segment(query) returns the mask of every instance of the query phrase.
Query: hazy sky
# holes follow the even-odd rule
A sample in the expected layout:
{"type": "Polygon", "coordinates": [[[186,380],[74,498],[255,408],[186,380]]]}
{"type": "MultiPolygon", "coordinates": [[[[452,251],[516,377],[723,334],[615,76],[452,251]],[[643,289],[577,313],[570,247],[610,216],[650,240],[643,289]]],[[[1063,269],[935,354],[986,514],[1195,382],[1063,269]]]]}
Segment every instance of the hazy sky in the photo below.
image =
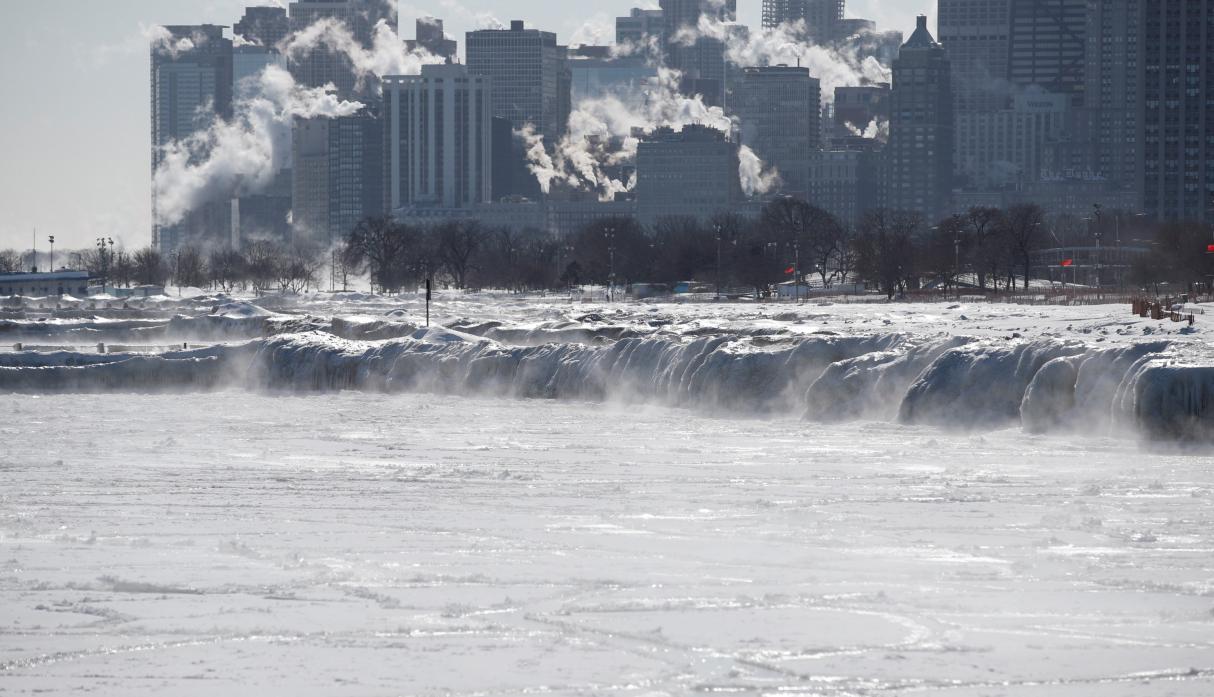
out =
{"type": "MultiPolygon", "coordinates": [[[[249,4],[273,4],[260,0],[39,0],[6,6],[6,39],[0,42],[0,210],[0,247],[29,248],[36,227],[39,249],[45,249],[48,234],[57,236],[57,248],[88,246],[98,236],[110,236],[131,249],[150,243],[150,173],[149,52],[142,28],[157,24],[235,23],[249,4]]],[[[613,36],[613,17],[634,6],[657,6],[656,1],[479,0],[410,0],[400,3],[405,36],[412,37],[413,18],[418,14],[433,14],[447,20],[447,31],[463,44],[463,31],[476,28],[486,14],[504,22],[519,18],[544,29],[557,31],[561,42],[590,40],[613,36]]],[[[916,13],[934,14],[935,0],[848,0],[848,16],[875,18],[882,27],[912,31],[916,13]]],[[[738,0],[742,21],[758,27],[761,0],[738,0]]]]}

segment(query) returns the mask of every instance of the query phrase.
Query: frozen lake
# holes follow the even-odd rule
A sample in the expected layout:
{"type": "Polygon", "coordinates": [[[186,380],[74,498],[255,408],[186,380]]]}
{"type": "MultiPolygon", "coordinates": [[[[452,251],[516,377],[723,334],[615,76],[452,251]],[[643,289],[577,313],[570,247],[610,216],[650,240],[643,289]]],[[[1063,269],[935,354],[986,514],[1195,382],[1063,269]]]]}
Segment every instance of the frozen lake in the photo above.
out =
{"type": "Polygon", "coordinates": [[[725,694],[1025,696],[1208,695],[1214,692],[1214,457],[1145,453],[1131,440],[1029,436],[1017,428],[968,436],[883,422],[819,426],[793,418],[725,419],[677,409],[369,393],[282,398],[241,391],[215,394],[8,396],[0,442],[0,694],[209,695],[640,695],[725,694]]]}

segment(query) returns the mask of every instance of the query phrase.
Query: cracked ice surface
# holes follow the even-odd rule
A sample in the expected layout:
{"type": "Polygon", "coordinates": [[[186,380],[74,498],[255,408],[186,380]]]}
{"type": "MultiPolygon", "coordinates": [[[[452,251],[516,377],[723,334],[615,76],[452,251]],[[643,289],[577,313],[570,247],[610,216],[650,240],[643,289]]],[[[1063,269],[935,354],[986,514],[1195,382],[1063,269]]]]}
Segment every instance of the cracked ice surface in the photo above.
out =
{"type": "Polygon", "coordinates": [[[240,391],[205,394],[9,396],[0,438],[0,694],[205,695],[678,695],[695,693],[756,695],[1151,696],[1214,694],[1214,462],[1207,456],[1141,452],[1131,440],[1026,435],[1017,428],[965,435],[890,423],[811,424],[794,417],[719,419],[688,410],[529,400],[370,393],[278,397],[240,391]]]}

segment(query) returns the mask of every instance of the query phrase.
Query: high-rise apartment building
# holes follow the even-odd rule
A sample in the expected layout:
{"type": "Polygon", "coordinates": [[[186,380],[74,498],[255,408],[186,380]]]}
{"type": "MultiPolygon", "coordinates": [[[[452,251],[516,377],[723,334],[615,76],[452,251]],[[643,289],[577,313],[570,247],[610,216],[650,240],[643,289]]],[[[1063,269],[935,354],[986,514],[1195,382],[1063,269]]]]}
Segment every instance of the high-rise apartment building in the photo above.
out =
{"type": "Polygon", "coordinates": [[[784,24],[792,24],[798,22],[804,22],[806,34],[809,38],[820,41],[831,40],[839,36],[845,10],[845,0],[763,0],[762,17],[762,25],[766,28],[774,28],[784,24]]]}
{"type": "Polygon", "coordinates": [[[807,177],[811,154],[820,148],[820,127],[821,97],[819,80],[810,76],[809,69],[783,66],[745,68],[732,111],[740,121],[741,144],[750,147],[764,163],[775,168],[780,173],[783,193],[804,197],[808,195],[807,177]]]}
{"type": "MultiPolygon", "coordinates": [[[[377,0],[296,0],[289,5],[289,24],[291,32],[298,33],[323,20],[340,22],[362,48],[369,49],[373,46],[376,27],[382,20],[395,33],[397,29],[397,15],[394,3],[377,0]]],[[[379,93],[375,76],[359,71],[346,53],[322,45],[289,57],[290,71],[298,84],[308,87],[322,87],[332,82],[341,98],[357,98],[364,101],[375,98],[379,93]]]]}
{"type": "MultiPolygon", "coordinates": [[[[233,48],[231,40],[224,38],[223,27],[211,25],[165,27],[167,34],[152,45],[150,77],[151,97],[152,164],[153,178],[164,163],[164,148],[208,128],[219,118],[231,118],[233,105],[233,48]]],[[[168,224],[153,189],[153,244],[166,254],[175,251],[182,243],[209,238],[226,238],[231,228],[230,213],[224,217],[229,200],[211,202],[192,210],[179,222],[168,224]]]]}
{"type": "Polygon", "coordinates": [[[726,45],[722,40],[697,32],[701,17],[723,22],[733,22],[736,18],[736,0],[659,0],[663,15],[666,66],[682,73],[681,89],[684,93],[701,95],[707,105],[718,106],[724,105],[726,89],[726,45]]]}
{"type": "Polygon", "coordinates": [[[1139,137],[1141,98],[1139,80],[1141,64],[1141,48],[1140,41],[1143,0],[1087,0],[1087,28],[1085,110],[1088,118],[1089,152],[1089,169],[1122,187],[1127,187],[1141,195],[1141,151],[1139,137]]]}
{"type": "Polygon", "coordinates": [[[1010,0],[1008,77],[1012,83],[1020,87],[1036,85],[1054,93],[1068,95],[1073,106],[1082,107],[1084,102],[1087,18],[1087,0],[1010,0]]]}
{"type": "Polygon", "coordinates": [[[1214,222],[1214,0],[1153,0],[1144,4],[1141,46],[1141,67],[1143,78],[1141,133],[1145,211],[1157,219],[1214,222]]]}
{"type": "Polygon", "coordinates": [[[290,24],[286,9],[281,7],[263,6],[247,7],[241,20],[234,25],[232,33],[242,38],[246,42],[267,48],[273,48],[290,34],[290,24]]]}
{"type": "Polygon", "coordinates": [[[456,65],[424,66],[420,76],[393,76],[384,78],[386,194],[385,202],[390,210],[414,206],[436,206],[444,208],[461,208],[492,201],[493,144],[492,137],[492,99],[490,78],[470,74],[464,66],[456,65]]]}
{"type": "Polygon", "coordinates": [[[509,29],[478,30],[466,33],[466,63],[470,73],[492,78],[493,116],[509,119],[515,129],[521,129],[529,124],[551,144],[556,142],[565,133],[571,106],[571,77],[566,47],[558,45],[555,33],[527,29],[522,21],[513,21],[509,29]]]}
{"type": "Polygon", "coordinates": [[[938,0],[938,37],[947,52],[952,65],[954,97],[959,111],[999,110],[1007,107],[1013,91],[1009,79],[1009,61],[1011,26],[1010,0],[938,0]]]}
{"type": "Polygon", "coordinates": [[[382,122],[374,112],[364,109],[360,114],[336,118],[296,119],[293,131],[293,223],[296,242],[327,246],[347,235],[364,218],[384,213],[384,140],[382,122]]]}
{"type": "Polygon", "coordinates": [[[953,179],[954,117],[950,62],[944,48],[934,40],[927,26],[927,17],[919,16],[915,31],[902,47],[898,59],[894,62],[891,107],[890,139],[885,151],[886,161],[883,197],[886,208],[918,212],[933,220],[947,214],[950,208],[953,179]]]}
{"type": "Polygon", "coordinates": [[[636,198],[639,219],[646,224],[652,224],[664,217],[681,216],[704,218],[737,205],[744,199],[740,181],[738,145],[729,141],[726,134],[706,126],[688,125],[677,132],[669,128],[658,129],[644,136],[638,145],[636,162],[637,170],[636,198]]]}

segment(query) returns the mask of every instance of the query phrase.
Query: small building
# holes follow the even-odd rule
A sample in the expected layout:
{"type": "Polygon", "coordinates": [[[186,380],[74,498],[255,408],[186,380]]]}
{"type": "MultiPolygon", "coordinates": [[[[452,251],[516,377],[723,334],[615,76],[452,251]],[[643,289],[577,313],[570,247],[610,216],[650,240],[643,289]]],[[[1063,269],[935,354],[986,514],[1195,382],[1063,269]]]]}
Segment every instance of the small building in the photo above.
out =
{"type": "Polygon", "coordinates": [[[44,297],[69,295],[82,298],[88,296],[89,274],[84,271],[61,270],[47,273],[22,273],[0,274],[0,296],[44,297]]]}

